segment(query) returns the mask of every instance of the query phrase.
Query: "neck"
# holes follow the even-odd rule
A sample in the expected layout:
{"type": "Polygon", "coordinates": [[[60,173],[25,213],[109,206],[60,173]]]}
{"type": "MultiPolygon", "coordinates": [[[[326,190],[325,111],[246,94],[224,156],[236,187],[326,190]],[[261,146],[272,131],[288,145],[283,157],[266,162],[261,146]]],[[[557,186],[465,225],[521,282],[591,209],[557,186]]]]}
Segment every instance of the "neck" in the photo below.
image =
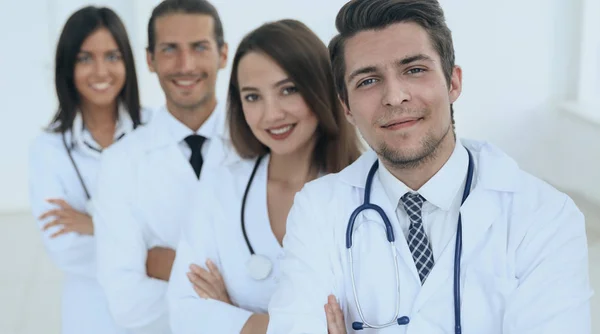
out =
{"type": "Polygon", "coordinates": [[[313,160],[313,155],[315,143],[312,142],[304,148],[292,153],[283,155],[271,153],[268,171],[268,177],[269,181],[273,181],[285,183],[291,186],[296,186],[300,187],[310,180],[315,179],[318,175],[319,171],[312,166],[313,160]]]}
{"type": "Polygon", "coordinates": [[[383,163],[390,173],[412,190],[416,191],[419,189],[435,175],[444,165],[448,161],[454,150],[456,142],[454,131],[450,130],[445,136],[433,152],[428,156],[423,158],[421,162],[410,166],[397,166],[383,159],[382,158],[383,163]]]}
{"type": "Polygon", "coordinates": [[[214,96],[205,102],[193,107],[187,108],[178,106],[170,101],[167,101],[167,108],[170,113],[177,119],[182,123],[195,132],[200,128],[213,112],[217,104],[216,96],[215,98],[214,96]]]}
{"type": "Polygon", "coordinates": [[[117,107],[116,103],[112,105],[102,106],[82,105],[80,108],[85,126],[91,132],[100,131],[98,132],[110,131],[114,132],[115,127],[117,119],[117,107]]]}

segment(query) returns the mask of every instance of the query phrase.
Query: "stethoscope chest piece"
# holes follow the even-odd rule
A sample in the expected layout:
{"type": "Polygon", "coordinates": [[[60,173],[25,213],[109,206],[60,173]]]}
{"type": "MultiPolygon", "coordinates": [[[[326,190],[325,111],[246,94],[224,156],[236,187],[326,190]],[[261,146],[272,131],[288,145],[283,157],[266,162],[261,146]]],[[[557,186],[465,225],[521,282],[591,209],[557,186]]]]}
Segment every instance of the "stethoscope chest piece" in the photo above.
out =
{"type": "Polygon", "coordinates": [[[247,270],[249,274],[253,279],[258,280],[263,280],[267,278],[270,274],[272,270],[273,266],[272,262],[265,256],[256,254],[252,254],[247,264],[247,270]]]}

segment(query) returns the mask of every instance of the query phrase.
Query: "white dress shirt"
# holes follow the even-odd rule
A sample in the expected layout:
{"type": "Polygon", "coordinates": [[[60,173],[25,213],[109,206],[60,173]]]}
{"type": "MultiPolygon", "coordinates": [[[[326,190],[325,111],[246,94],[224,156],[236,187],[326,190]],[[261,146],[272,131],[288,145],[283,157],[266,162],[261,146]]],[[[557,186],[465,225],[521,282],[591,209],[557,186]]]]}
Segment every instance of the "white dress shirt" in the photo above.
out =
{"type": "Polygon", "coordinates": [[[418,190],[412,190],[390,173],[380,159],[377,174],[391,205],[396,208],[395,212],[403,235],[403,240],[408,240],[408,232],[410,225],[410,220],[403,206],[401,199],[408,192],[416,192],[425,198],[422,209],[422,223],[432,249],[435,261],[450,242],[456,231],[459,211],[463,193],[468,163],[468,153],[462,145],[458,144],[448,160],[439,171],[418,190]]]}

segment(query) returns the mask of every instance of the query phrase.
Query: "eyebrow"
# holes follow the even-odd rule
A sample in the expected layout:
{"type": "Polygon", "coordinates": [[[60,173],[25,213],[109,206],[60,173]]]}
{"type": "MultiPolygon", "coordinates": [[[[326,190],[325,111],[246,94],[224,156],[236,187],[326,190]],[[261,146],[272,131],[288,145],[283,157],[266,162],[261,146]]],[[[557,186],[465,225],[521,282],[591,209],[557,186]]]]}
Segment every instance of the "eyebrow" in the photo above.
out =
{"type": "MultiPolygon", "coordinates": [[[[113,49],[105,51],[104,54],[115,53],[120,53],[121,51],[117,48],[118,49],[113,49]]],[[[79,54],[83,54],[90,55],[94,53],[91,51],[85,50],[81,50],[80,49],[79,54]]]]}
{"type": "MultiPolygon", "coordinates": [[[[206,45],[210,44],[210,41],[206,39],[201,40],[193,41],[186,44],[193,45],[200,45],[204,44],[206,45]]],[[[160,46],[176,46],[184,43],[172,42],[161,42],[156,45],[160,46]]]]}
{"type": "MultiPolygon", "coordinates": [[[[434,61],[430,57],[424,54],[418,54],[416,55],[408,56],[401,59],[394,63],[398,66],[405,66],[412,63],[419,61],[434,61]]],[[[356,77],[360,75],[374,73],[378,70],[376,66],[366,66],[358,69],[354,71],[350,74],[348,78],[348,82],[350,82],[356,77]]]]}
{"type": "MultiPolygon", "coordinates": [[[[278,87],[283,85],[287,83],[291,83],[293,81],[289,78],[285,78],[273,84],[273,87],[278,87]]],[[[254,87],[250,87],[248,86],[246,87],[242,87],[240,90],[240,92],[249,91],[258,91],[258,89],[254,87]]]]}

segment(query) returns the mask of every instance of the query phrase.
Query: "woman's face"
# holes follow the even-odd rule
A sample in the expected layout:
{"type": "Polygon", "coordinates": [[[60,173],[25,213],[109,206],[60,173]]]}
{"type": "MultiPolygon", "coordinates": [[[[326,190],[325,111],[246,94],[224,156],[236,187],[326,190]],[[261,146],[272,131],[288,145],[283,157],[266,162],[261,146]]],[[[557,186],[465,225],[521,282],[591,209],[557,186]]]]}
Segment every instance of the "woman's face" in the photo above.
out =
{"type": "Polygon", "coordinates": [[[244,116],[251,130],[258,140],[270,149],[271,153],[282,155],[292,154],[300,150],[305,149],[313,143],[316,138],[315,134],[318,124],[318,119],[309,107],[289,76],[273,59],[261,53],[251,52],[241,58],[238,68],[238,75],[239,90],[244,116]]]}
{"type": "Polygon", "coordinates": [[[79,94],[82,107],[90,106],[95,107],[104,107],[116,104],[117,98],[124,86],[126,78],[126,70],[122,55],[116,42],[109,30],[103,27],[96,30],[85,39],[78,53],[74,73],[75,86],[79,94]]]}

